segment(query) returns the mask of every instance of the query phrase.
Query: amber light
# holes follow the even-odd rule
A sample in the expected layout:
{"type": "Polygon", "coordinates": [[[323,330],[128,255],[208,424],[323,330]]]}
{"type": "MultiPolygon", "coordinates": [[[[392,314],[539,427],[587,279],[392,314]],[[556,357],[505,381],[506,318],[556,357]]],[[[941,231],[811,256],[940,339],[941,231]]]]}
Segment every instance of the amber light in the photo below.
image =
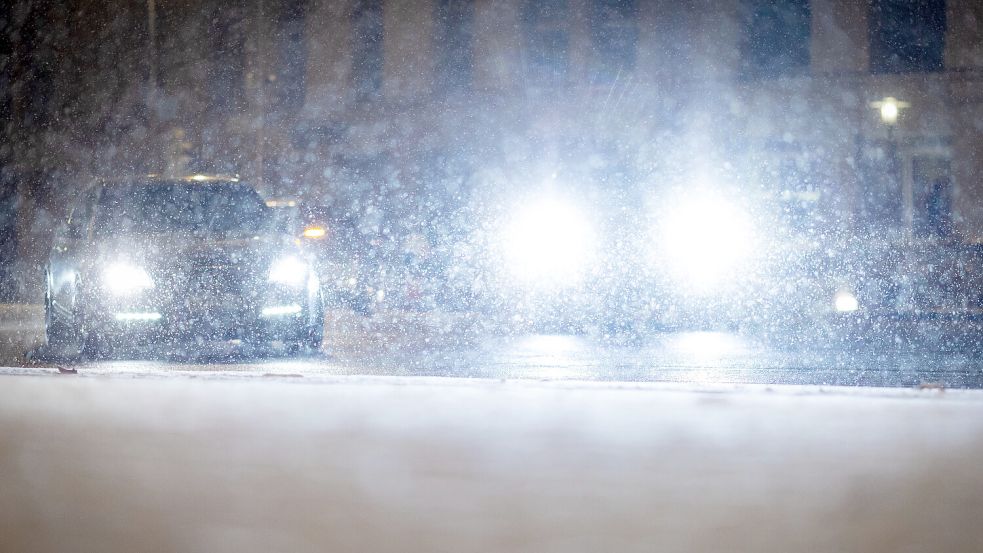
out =
{"type": "Polygon", "coordinates": [[[302,234],[306,238],[317,239],[324,238],[327,233],[325,228],[316,226],[306,227],[302,234]]]}

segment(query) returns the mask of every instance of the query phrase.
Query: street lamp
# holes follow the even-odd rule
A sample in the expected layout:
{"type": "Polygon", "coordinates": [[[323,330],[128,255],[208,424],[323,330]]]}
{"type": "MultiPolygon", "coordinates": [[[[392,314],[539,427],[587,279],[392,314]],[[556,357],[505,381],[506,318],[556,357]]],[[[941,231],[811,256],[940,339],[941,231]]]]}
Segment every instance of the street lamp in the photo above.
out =
{"type": "Polygon", "coordinates": [[[911,189],[903,183],[899,150],[894,131],[902,109],[909,108],[912,104],[899,100],[891,95],[880,100],[870,102],[870,107],[878,110],[881,121],[887,127],[888,158],[890,165],[888,169],[893,190],[901,192],[905,223],[905,235],[910,241],[913,221],[913,201],[911,189]]]}
{"type": "Polygon", "coordinates": [[[878,110],[883,123],[889,126],[889,128],[893,127],[897,122],[901,109],[910,107],[910,103],[899,100],[890,96],[877,101],[870,102],[871,107],[878,110]]]}

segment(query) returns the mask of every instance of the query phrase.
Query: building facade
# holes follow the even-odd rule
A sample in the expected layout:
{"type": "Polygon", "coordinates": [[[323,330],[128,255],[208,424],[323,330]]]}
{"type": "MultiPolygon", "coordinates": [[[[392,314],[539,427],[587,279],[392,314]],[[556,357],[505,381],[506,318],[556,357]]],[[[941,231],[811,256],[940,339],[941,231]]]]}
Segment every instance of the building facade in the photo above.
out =
{"type": "Polygon", "coordinates": [[[983,6],[971,0],[938,2],[807,0],[774,3],[752,0],[693,2],[609,0],[413,0],[311,1],[306,7],[303,30],[304,58],[303,95],[287,126],[276,129],[269,177],[318,190],[349,186],[338,172],[347,169],[362,177],[373,170],[414,180],[433,178],[426,165],[453,160],[468,171],[469,186],[484,186],[475,173],[504,171],[510,183],[528,176],[568,169],[588,156],[620,168],[633,188],[709,173],[750,187],[762,187],[808,211],[810,203],[824,203],[822,220],[851,228],[874,219],[911,238],[930,231],[926,222],[942,200],[959,235],[972,242],[983,238],[981,134],[983,130],[983,6]],[[887,97],[899,98],[906,106],[894,124],[886,124],[871,104],[887,97]]]}
{"type": "Polygon", "coordinates": [[[983,6],[977,0],[691,0],[254,0],[241,4],[179,0],[131,0],[111,4],[76,0],[56,4],[19,2],[6,8],[1,81],[8,83],[0,103],[8,122],[0,158],[8,185],[27,173],[46,175],[36,187],[19,184],[12,203],[20,254],[37,260],[44,248],[25,236],[42,235],[80,178],[152,172],[220,171],[240,173],[274,195],[299,196],[411,227],[446,219],[462,207],[541,185],[587,189],[599,201],[630,203],[657,188],[718,181],[770,199],[805,227],[850,235],[867,228],[887,238],[915,239],[948,232],[967,242],[983,242],[983,6]],[[902,102],[898,119],[889,125],[872,105],[889,97],[902,102]],[[53,212],[36,222],[25,215],[33,204],[53,212]]]}

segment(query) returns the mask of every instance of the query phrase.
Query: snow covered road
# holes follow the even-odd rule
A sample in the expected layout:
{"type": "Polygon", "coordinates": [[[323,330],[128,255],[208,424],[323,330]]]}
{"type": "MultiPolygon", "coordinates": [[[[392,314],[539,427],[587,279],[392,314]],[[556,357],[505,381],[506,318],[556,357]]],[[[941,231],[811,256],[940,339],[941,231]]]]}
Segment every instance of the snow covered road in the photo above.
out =
{"type": "Polygon", "coordinates": [[[381,377],[336,377],[316,382],[308,379],[88,378],[66,375],[50,377],[4,376],[0,398],[0,551],[100,552],[439,551],[550,551],[943,552],[983,552],[983,392],[963,391],[618,384],[381,377]]]}
{"type": "MultiPolygon", "coordinates": [[[[348,312],[331,312],[327,321],[325,351],[319,356],[291,359],[278,352],[237,348],[196,348],[178,355],[166,348],[123,352],[108,358],[87,360],[69,365],[87,375],[158,376],[186,375],[201,378],[247,378],[271,375],[291,375],[315,378],[358,375],[434,376],[511,379],[706,383],[873,386],[983,388],[983,348],[973,334],[962,346],[942,343],[895,344],[891,337],[876,337],[867,342],[837,343],[822,336],[762,336],[723,332],[676,332],[654,333],[629,340],[592,335],[508,334],[463,314],[394,312],[367,318],[348,312]]],[[[59,362],[26,360],[24,354],[43,341],[40,308],[0,306],[0,374],[51,373],[59,362]]]]}

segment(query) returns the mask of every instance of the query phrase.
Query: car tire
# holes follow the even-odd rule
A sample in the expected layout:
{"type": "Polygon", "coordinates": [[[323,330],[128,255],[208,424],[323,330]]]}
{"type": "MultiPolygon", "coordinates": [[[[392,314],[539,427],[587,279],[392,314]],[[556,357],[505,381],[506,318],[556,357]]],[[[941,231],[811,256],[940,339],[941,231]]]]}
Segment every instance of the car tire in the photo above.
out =
{"type": "Polygon", "coordinates": [[[302,331],[302,338],[299,345],[302,352],[313,353],[319,351],[323,342],[325,318],[325,312],[321,294],[317,294],[311,309],[313,312],[313,320],[304,327],[302,331]]]}
{"type": "Polygon", "coordinates": [[[58,313],[53,307],[50,287],[46,285],[45,296],[45,333],[46,343],[49,348],[57,348],[70,357],[79,357],[82,353],[84,341],[84,335],[78,311],[77,304],[73,304],[70,317],[58,313]]]}

